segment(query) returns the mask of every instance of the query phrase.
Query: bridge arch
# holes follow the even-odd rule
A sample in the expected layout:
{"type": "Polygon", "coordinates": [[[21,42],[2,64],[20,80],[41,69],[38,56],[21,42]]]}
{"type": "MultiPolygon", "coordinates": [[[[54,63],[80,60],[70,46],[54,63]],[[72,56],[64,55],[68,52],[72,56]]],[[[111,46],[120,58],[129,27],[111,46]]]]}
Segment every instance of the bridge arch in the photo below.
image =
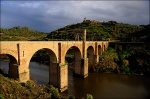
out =
{"type": "Polygon", "coordinates": [[[76,46],[72,46],[69,48],[68,49],[65,54],[65,57],[67,55],[69,50],[71,49],[72,51],[68,53],[75,55],[73,57],[73,62],[74,60],[73,65],[73,73],[79,75],[77,74],[81,74],[81,69],[82,71],[81,66],[81,59],[82,55],[81,57],[81,52],[79,48],[76,46]]]}
{"type": "Polygon", "coordinates": [[[93,46],[89,46],[87,49],[87,55],[88,61],[89,63],[93,63],[94,61],[94,50],[93,46]]]}
{"type": "Polygon", "coordinates": [[[101,45],[98,45],[98,54],[99,56],[102,55],[102,49],[101,45]]]}
{"type": "MultiPolygon", "coordinates": [[[[1,56],[4,56],[4,58],[7,58],[8,56],[9,60],[7,60],[9,63],[8,64],[9,66],[8,67],[5,67],[3,66],[1,69],[3,68],[3,69],[6,69],[7,68],[8,71],[7,72],[8,73],[8,77],[13,78],[13,79],[19,79],[19,71],[18,71],[18,66],[19,66],[17,59],[13,55],[10,55],[10,54],[0,54],[1,56]]],[[[7,63],[7,62],[6,63],[7,63]]],[[[7,64],[6,65],[7,65],[7,64]]]]}
{"type": "Polygon", "coordinates": [[[89,46],[87,49],[87,53],[88,63],[88,68],[91,68],[94,62],[95,62],[94,58],[94,54],[95,54],[93,46],[89,46]]]}
{"type": "Polygon", "coordinates": [[[103,53],[106,49],[107,51],[108,45],[110,43],[107,42],[103,42],[103,53]]]}
{"type": "Polygon", "coordinates": [[[34,53],[33,52],[29,58],[30,61],[33,55],[34,57],[34,54],[40,50],[42,50],[46,51],[47,55],[49,55],[50,61],[51,62],[57,62],[57,58],[55,53],[53,52],[54,51],[48,48],[43,48],[36,50],[34,53]]]}
{"type": "MultiPolygon", "coordinates": [[[[38,76],[40,76],[42,78],[43,73],[45,72],[45,74],[49,76],[46,77],[49,77],[45,79],[47,83],[48,85],[48,83],[53,85],[56,86],[57,86],[57,77],[58,73],[57,75],[58,72],[53,72],[58,70],[57,59],[56,55],[51,49],[47,48],[42,48],[37,50],[36,50],[34,54],[32,54],[31,58],[30,56],[30,61],[29,61],[30,63],[32,59],[35,54],[39,51],[43,52],[44,53],[40,56],[45,55],[41,58],[43,59],[44,57],[46,61],[50,61],[46,63],[48,63],[49,64],[45,64],[48,65],[48,72],[43,70],[44,71],[41,70],[42,73],[40,73],[39,71],[38,76]]],[[[31,72],[34,76],[34,74],[31,69],[29,65],[28,69],[29,67],[29,72],[31,76],[31,72]]],[[[32,78],[35,80],[36,80],[36,78],[32,78]]],[[[44,61],[41,63],[45,63],[44,61]]],[[[43,81],[38,81],[41,82],[43,81]]],[[[40,52],[39,53],[40,55],[40,52]]],[[[31,80],[31,77],[30,78],[31,80]]]]}
{"type": "Polygon", "coordinates": [[[104,44],[103,48],[104,46],[103,53],[106,49],[106,46],[104,44]]]}
{"type": "Polygon", "coordinates": [[[0,54],[3,54],[13,56],[17,61],[18,59],[18,51],[16,50],[4,49],[0,49],[0,54]]]}

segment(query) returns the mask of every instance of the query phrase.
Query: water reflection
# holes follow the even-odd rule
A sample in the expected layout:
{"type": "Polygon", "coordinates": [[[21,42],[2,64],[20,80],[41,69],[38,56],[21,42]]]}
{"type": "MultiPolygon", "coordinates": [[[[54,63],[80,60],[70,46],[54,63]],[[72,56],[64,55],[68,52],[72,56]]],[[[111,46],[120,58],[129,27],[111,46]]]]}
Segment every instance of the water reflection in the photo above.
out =
{"type": "Polygon", "coordinates": [[[9,68],[9,63],[6,61],[0,60],[0,67],[3,71],[4,73],[8,74],[9,68]]]}
{"type": "Polygon", "coordinates": [[[35,62],[30,62],[29,66],[30,72],[30,79],[34,80],[34,81],[38,83],[36,84],[43,84],[48,86],[49,78],[49,67],[43,64],[42,64],[35,62]]]}
{"type": "Polygon", "coordinates": [[[95,98],[145,98],[150,97],[150,85],[145,84],[148,83],[150,83],[150,78],[148,78],[141,76],[133,76],[123,75],[109,74],[91,73],[90,73],[88,77],[89,78],[84,79],[76,78],[74,78],[73,87],[70,85],[69,84],[69,89],[64,93],[72,94],[79,97],[84,96],[88,93],[92,94],[95,98]]]}
{"type": "MultiPolygon", "coordinates": [[[[92,94],[94,98],[150,98],[150,78],[142,76],[121,75],[115,74],[109,74],[93,73],[89,73],[89,75],[88,77],[84,79],[75,77],[72,76],[72,70],[69,69],[69,80],[68,84],[69,84],[68,90],[67,90],[64,92],[63,93],[76,96],[77,97],[82,97],[86,95],[88,93],[92,94]]],[[[49,67],[45,65],[34,62],[30,62],[30,66],[29,66],[31,78],[37,82],[37,84],[43,84],[48,85],[49,79],[49,67]]],[[[1,60],[1,68],[3,67],[7,72],[8,68],[8,63],[6,62],[2,62],[1,60]]]]}

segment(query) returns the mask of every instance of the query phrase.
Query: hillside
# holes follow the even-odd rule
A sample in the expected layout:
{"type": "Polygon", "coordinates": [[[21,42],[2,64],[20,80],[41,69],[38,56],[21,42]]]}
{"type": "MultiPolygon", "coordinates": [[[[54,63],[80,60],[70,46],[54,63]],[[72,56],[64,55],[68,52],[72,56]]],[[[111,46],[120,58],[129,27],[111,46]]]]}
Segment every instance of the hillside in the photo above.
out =
{"type": "Polygon", "coordinates": [[[37,85],[35,81],[30,80],[25,83],[6,77],[7,75],[4,76],[3,72],[0,68],[0,99],[81,99],[79,98],[85,99],[93,99],[93,96],[90,94],[88,94],[84,97],[86,98],[82,97],[76,97],[72,95],[67,95],[63,93],[61,93],[57,90],[59,89],[52,86],[53,85],[48,86],[42,85],[37,85]]]}
{"type": "Polygon", "coordinates": [[[80,23],[68,25],[64,27],[54,31],[50,32],[45,39],[46,40],[61,40],[65,41],[70,40],[82,40],[82,37],[83,29],[86,29],[87,33],[87,40],[90,41],[95,41],[108,40],[108,39],[112,41],[116,41],[131,42],[145,42],[147,46],[150,44],[149,42],[150,32],[150,25],[134,25],[122,23],[118,23],[115,21],[102,22],[95,20],[88,20],[84,19],[84,21],[80,23]]]}
{"type": "Polygon", "coordinates": [[[61,40],[65,41],[72,40],[82,40],[82,37],[83,29],[86,29],[87,33],[87,40],[90,41],[96,41],[107,40],[116,41],[135,42],[145,42],[148,49],[150,49],[149,45],[150,43],[150,39],[149,41],[150,35],[150,24],[148,25],[134,25],[122,23],[119,23],[115,21],[102,22],[95,20],[88,20],[84,19],[83,22],[75,24],[68,25],[59,29],[53,31],[49,33],[49,34],[33,30],[32,30],[27,27],[20,27],[20,26],[9,28],[11,29],[0,28],[0,35],[1,41],[41,41],[57,40],[61,40]]]}
{"type": "Polygon", "coordinates": [[[48,34],[45,33],[33,30],[31,30],[31,29],[27,27],[23,27],[17,26],[18,27],[13,27],[9,29],[4,28],[0,28],[0,37],[1,39],[0,40],[3,41],[30,41],[35,40],[33,41],[43,40],[43,38],[48,34]]]}
{"type": "Polygon", "coordinates": [[[33,81],[29,81],[26,83],[20,83],[16,80],[11,79],[3,76],[3,75],[0,74],[0,99],[19,99],[34,98],[42,99],[43,98],[51,98],[50,88],[46,87],[47,86],[41,85],[39,86],[34,83],[33,81]]]}

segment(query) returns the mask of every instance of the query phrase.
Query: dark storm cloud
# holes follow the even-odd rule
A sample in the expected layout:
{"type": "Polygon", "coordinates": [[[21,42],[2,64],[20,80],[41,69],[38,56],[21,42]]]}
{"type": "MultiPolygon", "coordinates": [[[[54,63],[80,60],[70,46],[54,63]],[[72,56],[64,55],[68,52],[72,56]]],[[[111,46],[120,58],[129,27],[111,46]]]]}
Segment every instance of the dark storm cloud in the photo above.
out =
{"type": "Polygon", "coordinates": [[[88,9],[88,13],[90,13],[92,17],[94,17],[98,19],[99,20],[103,21],[107,21],[112,20],[122,22],[133,24],[149,24],[149,2],[147,1],[104,1],[106,2],[99,3],[93,4],[95,3],[91,4],[91,5],[88,9]]]}
{"type": "Polygon", "coordinates": [[[37,9],[33,7],[37,7],[35,6],[37,5],[32,6],[34,5],[28,4],[28,5],[23,2],[22,3],[20,2],[16,2],[8,3],[10,2],[5,2],[5,4],[2,4],[1,16],[2,20],[2,26],[5,27],[21,26],[28,26],[34,29],[35,29],[39,30],[41,25],[41,27],[44,26],[45,22],[44,24],[43,21],[39,20],[44,16],[40,13],[43,11],[39,8],[37,9]],[[31,5],[32,7],[30,7],[31,5]],[[27,7],[24,7],[25,6],[27,7]]]}
{"type": "Polygon", "coordinates": [[[69,24],[78,23],[82,21],[85,16],[87,19],[103,21],[107,21],[114,20],[114,21],[127,23],[134,24],[149,24],[149,1],[35,1],[1,1],[1,26],[4,28],[9,28],[15,26],[27,26],[35,30],[37,30],[45,32],[49,32],[56,29],[60,28],[69,24]]]}
{"type": "Polygon", "coordinates": [[[149,24],[149,1],[125,1],[127,2],[123,1],[125,2],[120,2],[120,6],[119,4],[115,5],[118,7],[116,8],[119,8],[117,12],[118,12],[118,16],[119,16],[118,18],[120,22],[122,20],[124,22],[134,24],[149,24]]]}

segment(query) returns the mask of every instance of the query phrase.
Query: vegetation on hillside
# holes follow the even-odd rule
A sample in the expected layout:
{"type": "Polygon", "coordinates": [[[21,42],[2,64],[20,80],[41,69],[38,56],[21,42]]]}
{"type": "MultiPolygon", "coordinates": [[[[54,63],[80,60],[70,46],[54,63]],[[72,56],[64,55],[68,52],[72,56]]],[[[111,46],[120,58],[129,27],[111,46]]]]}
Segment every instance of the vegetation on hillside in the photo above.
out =
{"type": "Polygon", "coordinates": [[[100,62],[97,64],[92,64],[92,70],[102,72],[114,72],[124,74],[134,74],[132,75],[136,74],[140,75],[140,74],[148,76],[150,76],[150,51],[148,50],[144,50],[134,49],[136,48],[132,49],[125,49],[118,51],[113,48],[109,47],[103,54],[104,55],[100,56],[100,62]]]}
{"type": "Polygon", "coordinates": [[[43,38],[48,34],[41,32],[29,29],[28,27],[24,27],[16,26],[18,27],[13,27],[9,29],[1,28],[0,29],[0,35],[1,39],[0,40],[3,41],[32,41],[32,40],[36,41],[43,40],[43,38]]]}
{"type": "Polygon", "coordinates": [[[0,74],[0,98],[3,99],[18,99],[33,98],[41,99],[44,98],[51,98],[50,88],[47,87],[43,85],[38,86],[32,81],[27,81],[27,83],[19,83],[18,81],[5,77],[0,74]]]}
{"type": "MultiPolygon", "coordinates": [[[[20,83],[19,81],[5,77],[1,74],[0,75],[0,99],[73,99],[77,98],[75,96],[69,95],[68,96],[64,94],[60,93],[59,94],[58,88],[56,88],[52,86],[48,87],[44,85],[36,85],[36,83],[35,82],[30,80],[25,83],[20,83]]],[[[90,94],[88,94],[84,97],[86,98],[82,97],[82,99],[93,99],[93,96],[90,94]]]]}
{"type": "MultiPolygon", "coordinates": [[[[90,22],[83,22],[75,24],[69,25],[66,26],[57,30],[53,31],[48,35],[47,36],[47,40],[55,40],[53,39],[62,40],[75,40],[76,36],[77,33],[80,37],[80,39],[82,39],[81,36],[80,36],[83,31],[83,29],[86,29],[87,31],[87,40],[108,40],[106,39],[111,38],[113,40],[122,40],[120,41],[127,39],[125,40],[131,41],[132,39],[130,35],[133,34],[134,34],[143,30],[147,27],[143,25],[142,26],[127,24],[122,23],[118,23],[115,21],[102,22],[96,21],[97,22],[93,21],[88,21],[90,22]]],[[[148,30],[145,34],[148,34],[148,30]]]]}
{"type": "Polygon", "coordinates": [[[150,24],[148,25],[134,25],[122,23],[118,23],[115,21],[102,22],[89,20],[86,22],[84,22],[84,21],[80,23],[68,25],[64,27],[54,31],[51,32],[43,39],[48,40],[61,40],[65,41],[72,40],[82,40],[83,29],[86,29],[87,33],[86,38],[87,36],[87,41],[97,41],[108,40],[113,41],[130,42],[144,42],[146,46],[146,49],[150,49],[149,44],[150,46],[150,24]]]}

